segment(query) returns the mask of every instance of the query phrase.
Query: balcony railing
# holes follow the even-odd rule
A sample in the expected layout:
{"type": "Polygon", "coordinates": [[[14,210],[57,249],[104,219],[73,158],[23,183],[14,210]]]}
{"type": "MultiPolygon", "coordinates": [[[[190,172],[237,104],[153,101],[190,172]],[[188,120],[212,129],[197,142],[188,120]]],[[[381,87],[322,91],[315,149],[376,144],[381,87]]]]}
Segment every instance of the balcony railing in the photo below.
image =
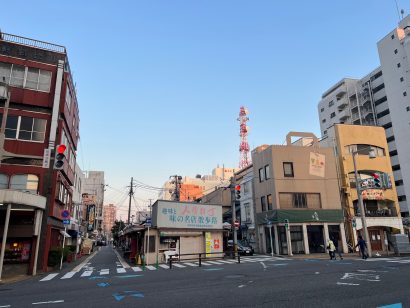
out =
{"type": "MultiPolygon", "coordinates": [[[[397,217],[397,214],[395,214],[395,211],[390,209],[379,209],[377,210],[366,210],[365,216],[368,217],[397,217]]],[[[355,210],[355,216],[360,216],[360,211],[356,209],[355,210]]]]}
{"type": "Polygon", "coordinates": [[[47,50],[60,53],[66,54],[66,48],[63,46],[50,43],[19,36],[11,34],[0,32],[0,40],[2,40],[8,42],[14,43],[31,47],[47,50]]]}

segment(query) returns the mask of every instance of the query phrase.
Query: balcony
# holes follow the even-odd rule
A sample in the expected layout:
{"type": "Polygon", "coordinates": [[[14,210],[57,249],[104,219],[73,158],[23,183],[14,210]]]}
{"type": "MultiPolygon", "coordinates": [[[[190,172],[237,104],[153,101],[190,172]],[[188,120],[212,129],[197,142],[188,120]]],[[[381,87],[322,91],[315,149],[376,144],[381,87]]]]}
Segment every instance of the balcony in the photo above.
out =
{"type": "Polygon", "coordinates": [[[344,122],[345,121],[350,117],[350,113],[348,109],[344,110],[339,113],[339,117],[340,121],[344,122]]]}
{"type": "MultiPolygon", "coordinates": [[[[394,203],[387,201],[386,201],[364,200],[365,213],[365,217],[398,217],[397,212],[395,206],[394,208],[394,203]]],[[[360,216],[360,210],[358,207],[356,201],[354,205],[354,210],[355,216],[360,216]]]]}

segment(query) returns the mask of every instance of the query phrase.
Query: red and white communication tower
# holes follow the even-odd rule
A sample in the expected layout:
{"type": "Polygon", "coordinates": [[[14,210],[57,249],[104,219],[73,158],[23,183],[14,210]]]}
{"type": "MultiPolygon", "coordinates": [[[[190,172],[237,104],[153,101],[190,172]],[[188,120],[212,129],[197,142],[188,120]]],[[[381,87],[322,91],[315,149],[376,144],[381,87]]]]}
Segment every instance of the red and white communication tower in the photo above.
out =
{"type": "Polygon", "coordinates": [[[240,159],[239,168],[241,169],[246,167],[251,164],[251,159],[249,153],[248,134],[248,130],[247,121],[250,119],[246,116],[248,115],[248,110],[243,106],[241,106],[238,120],[240,123],[240,137],[241,139],[239,148],[240,154],[240,159]]]}

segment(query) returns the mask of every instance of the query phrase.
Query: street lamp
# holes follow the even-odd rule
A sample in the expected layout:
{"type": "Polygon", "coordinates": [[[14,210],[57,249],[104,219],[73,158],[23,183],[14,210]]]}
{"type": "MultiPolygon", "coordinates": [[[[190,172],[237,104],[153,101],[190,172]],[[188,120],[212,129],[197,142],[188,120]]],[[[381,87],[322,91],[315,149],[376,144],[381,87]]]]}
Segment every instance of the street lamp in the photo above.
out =
{"type": "Polygon", "coordinates": [[[0,134],[0,166],[5,152],[4,148],[5,138],[5,133],[7,118],[10,100],[10,93],[8,84],[5,82],[5,78],[3,76],[3,81],[0,81],[0,100],[5,100],[5,104],[1,123],[0,134]]]}
{"type": "MultiPolygon", "coordinates": [[[[365,213],[362,196],[360,186],[360,184],[358,180],[358,173],[356,163],[356,155],[362,151],[364,150],[368,150],[367,148],[365,149],[358,150],[356,151],[352,151],[353,164],[354,168],[355,178],[356,187],[358,198],[358,202],[360,209],[362,225],[364,237],[364,239],[367,244],[368,253],[369,257],[372,257],[372,253],[370,240],[367,228],[367,224],[366,220],[365,213]]],[[[371,149],[370,149],[368,153],[369,158],[371,159],[376,158],[375,150],[371,149]]]]}

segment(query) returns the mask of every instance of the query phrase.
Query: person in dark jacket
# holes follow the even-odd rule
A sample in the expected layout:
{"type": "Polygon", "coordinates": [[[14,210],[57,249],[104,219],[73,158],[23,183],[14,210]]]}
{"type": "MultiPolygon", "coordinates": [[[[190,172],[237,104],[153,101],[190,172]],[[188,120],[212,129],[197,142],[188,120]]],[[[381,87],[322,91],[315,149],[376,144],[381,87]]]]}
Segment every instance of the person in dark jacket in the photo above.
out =
{"type": "Polygon", "coordinates": [[[355,248],[359,246],[360,251],[362,258],[363,259],[367,259],[368,257],[366,251],[367,245],[365,241],[363,239],[361,235],[358,238],[358,242],[355,247],[355,248]]]}

